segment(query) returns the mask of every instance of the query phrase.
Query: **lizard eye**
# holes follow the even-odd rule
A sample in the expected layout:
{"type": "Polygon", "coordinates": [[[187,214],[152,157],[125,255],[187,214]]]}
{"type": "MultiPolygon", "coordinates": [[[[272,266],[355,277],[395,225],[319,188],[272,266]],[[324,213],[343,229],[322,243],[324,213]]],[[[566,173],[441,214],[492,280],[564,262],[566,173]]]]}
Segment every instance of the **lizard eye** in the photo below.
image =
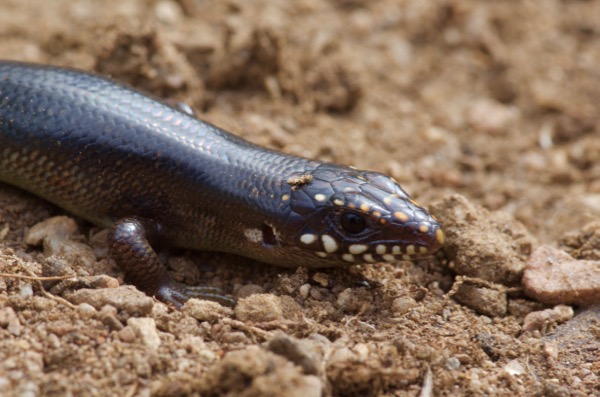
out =
{"type": "Polygon", "coordinates": [[[365,230],[366,226],[365,220],[359,215],[354,213],[349,212],[342,215],[340,219],[341,227],[347,232],[352,234],[356,234],[360,233],[365,230]]]}

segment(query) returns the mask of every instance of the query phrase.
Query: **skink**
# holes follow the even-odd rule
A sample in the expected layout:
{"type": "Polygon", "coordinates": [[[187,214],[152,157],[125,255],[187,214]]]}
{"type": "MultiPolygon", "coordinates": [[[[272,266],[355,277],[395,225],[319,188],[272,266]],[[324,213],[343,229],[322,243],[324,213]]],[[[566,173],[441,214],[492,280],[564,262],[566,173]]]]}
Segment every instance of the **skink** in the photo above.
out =
{"type": "Polygon", "coordinates": [[[278,266],[328,267],[361,263],[390,262],[430,255],[444,243],[444,234],[440,224],[392,179],[380,173],[359,170],[336,164],[316,161],[281,153],[255,145],[184,112],[111,80],[76,70],[7,61],[0,61],[0,180],[29,191],[82,218],[109,229],[109,247],[113,257],[123,270],[127,280],[148,294],[179,307],[192,296],[233,304],[233,300],[213,287],[181,285],[172,279],[153,248],[157,243],[189,249],[228,252],[278,266]]]}

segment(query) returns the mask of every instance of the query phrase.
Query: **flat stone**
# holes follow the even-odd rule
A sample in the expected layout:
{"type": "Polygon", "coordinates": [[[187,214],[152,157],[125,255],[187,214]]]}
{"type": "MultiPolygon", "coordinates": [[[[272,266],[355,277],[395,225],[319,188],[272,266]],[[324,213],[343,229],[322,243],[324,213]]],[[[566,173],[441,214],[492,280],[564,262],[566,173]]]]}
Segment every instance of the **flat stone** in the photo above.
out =
{"type": "Polygon", "coordinates": [[[586,306],[600,301],[600,261],[590,260],[579,260],[575,259],[563,251],[548,245],[544,245],[535,250],[532,254],[527,264],[522,282],[525,293],[530,297],[540,302],[553,305],[560,304],[572,304],[586,306]]]}
{"type": "Polygon", "coordinates": [[[106,305],[114,306],[118,311],[125,312],[133,316],[144,316],[150,314],[154,303],[153,299],[131,286],[122,286],[117,288],[89,289],[81,289],[71,293],[65,294],[65,298],[74,304],[78,305],[84,303],[88,304],[99,310],[106,305]]]}

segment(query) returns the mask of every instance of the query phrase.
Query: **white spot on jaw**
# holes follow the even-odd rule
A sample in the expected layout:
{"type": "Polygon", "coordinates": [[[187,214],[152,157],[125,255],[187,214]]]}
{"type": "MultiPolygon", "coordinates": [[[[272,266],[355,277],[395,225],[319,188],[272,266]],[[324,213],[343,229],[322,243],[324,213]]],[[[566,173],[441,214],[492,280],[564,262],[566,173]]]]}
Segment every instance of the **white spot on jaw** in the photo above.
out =
{"type": "Polygon", "coordinates": [[[343,254],[342,257],[343,260],[347,262],[354,262],[354,256],[351,254],[343,254]]]}
{"type": "Polygon", "coordinates": [[[305,244],[311,244],[316,241],[317,237],[315,234],[314,234],[306,233],[308,234],[304,234],[300,237],[300,241],[305,244]]]}
{"type": "Polygon", "coordinates": [[[327,253],[323,252],[316,252],[316,255],[322,258],[326,258],[328,256],[327,253]]]}
{"type": "Polygon", "coordinates": [[[382,256],[385,261],[388,262],[393,262],[397,260],[395,256],[390,254],[386,254],[382,256]]]}
{"type": "Polygon", "coordinates": [[[324,235],[322,236],[321,237],[321,241],[322,240],[325,252],[330,253],[336,252],[338,248],[338,244],[334,238],[328,235],[324,235]]]}
{"type": "Polygon", "coordinates": [[[386,253],[387,249],[386,245],[380,244],[376,246],[376,252],[378,255],[382,255],[386,253]]]}
{"type": "Polygon", "coordinates": [[[392,254],[395,255],[399,255],[401,252],[401,247],[396,245],[392,247],[392,254]]]}
{"type": "Polygon", "coordinates": [[[365,254],[364,256],[363,254],[363,259],[367,262],[372,263],[376,263],[376,261],[371,254],[365,254]]]}
{"type": "Polygon", "coordinates": [[[257,229],[245,229],[244,232],[245,237],[250,241],[256,243],[262,242],[263,240],[263,234],[261,230],[257,229]]]}
{"type": "Polygon", "coordinates": [[[314,195],[315,200],[316,200],[320,202],[324,201],[326,200],[326,196],[323,194],[319,194],[321,193],[314,195]]]}
{"type": "Polygon", "coordinates": [[[365,252],[368,248],[368,246],[363,244],[354,244],[349,246],[349,252],[352,254],[360,254],[365,252]]]}
{"type": "Polygon", "coordinates": [[[410,255],[416,254],[415,253],[415,246],[411,244],[406,247],[406,253],[410,255]]]}
{"type": "Polygon", "coordinates": [[[340,206],[344,205],[344,201],[340,199],[336,199],[333,201],[335,205],[340,206]]]}

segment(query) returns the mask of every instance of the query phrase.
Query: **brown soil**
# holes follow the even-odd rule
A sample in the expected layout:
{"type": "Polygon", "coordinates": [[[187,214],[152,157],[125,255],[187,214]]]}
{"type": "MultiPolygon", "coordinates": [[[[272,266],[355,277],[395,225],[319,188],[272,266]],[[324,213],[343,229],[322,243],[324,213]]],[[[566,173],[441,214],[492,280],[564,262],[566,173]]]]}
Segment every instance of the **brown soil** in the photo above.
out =
{"type": "Polygon", "coordinates": [[[600,23],[600,1],[484,2],[473,0],[364,0],[300,1],[90,0],[3,0],[0,6],[0,59],[16,59],[99,71],[167,100],[182,101],[196,109],[200,117],[257,143],[294,154],[385,172],[395,177],[415,198],[431,207],[448,227],[448,248],[431,260],[325,270],[287,270],[207,253],[173,252],[168,261],[177,277],[189,283],[204,281],[244,298],[233,312],[196,300],[181,313],[123,286],[122,274],[102,252],[102,233],[80,220],[75,237],[50,240],[42,248],[25,245],[23,238],[29,227],[63,211],[17,189],[0,184],[0,273],[22,276],[76,272],[80,280],[43,286],[37,279],[0,277],[0,396],[121,395],[286,396],[523,395],[574,396],[600,395],[600,308],[575,308],[575,317],[569,321],[571,308],[559,308],[555,317],[523,327],[527,313],[549,308],[524,296],[520,284],[524,264],[532,249],[542,244],[586,243],[584,227],[600,217],[600,23]],[[53,242],[77,255],[50,255],[53,242]]]}

